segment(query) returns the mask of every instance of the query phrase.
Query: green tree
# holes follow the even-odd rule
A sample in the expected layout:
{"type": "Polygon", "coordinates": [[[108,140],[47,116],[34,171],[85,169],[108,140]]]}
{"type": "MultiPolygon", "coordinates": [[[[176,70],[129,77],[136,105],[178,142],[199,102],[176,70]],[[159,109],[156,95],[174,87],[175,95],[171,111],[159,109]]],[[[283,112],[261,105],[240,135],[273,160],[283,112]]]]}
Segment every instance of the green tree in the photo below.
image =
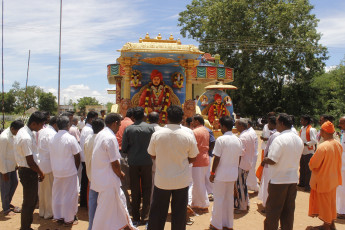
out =
{"type": "Polygon", "coordinates": [[[95,99],[97,98],[91,97],[84,97],[77,100],[77,102],[78,107],[81,111],[85,112],[86,105],[99,105],[99,102],[95,99]]]}
{"type": "Polygon", "coordinates": [[[40,110],[50,112],[51,114],[55,114],[57,111],[57,107],[56,96],[49,92],[49,93],[42,92],[39,97],[38,104],[39,111],[40,110]]]}
{"type": "MultiPolygon", "coordinates": [[[[13,113],[15,108],[15,103],[16,99],[14,95],[12,94],[14,93],[9,92],[5,92],[4,95],[4,112],[7,113],[13,113]]],[[[2,101],[2,96],[1,95],[1,99],[2,101]]],[[[2,103],[1,101],[1,106],[2,104],[2,103]]]]}
{"type": "Polygon", "coordinates": [[[111,107],[112,109],[113,103],[112,102],[108,102],[106,105],[107,109],[107,113],[110,113],[111,111],[111,107]]]}
{"type": "Polygon", "coordinates": [[[182,35],[195,39],[200,42],[200,50],[214,54],[219,54],[227,66],[234,68],[235,80],[233,84],[237,86],[238,90],[230,92],[234,102],[235,111],[247,116],[263,115],[269,111],[276,110],[284,111],[291,114],[302,113],[309,113],[313,111],[316,93],[310,85],[314,76],[322,72],[324,65],[323,61],[327,59],[327,49],[319,44],[320,35],[316,30],[318,20],[311,12],[313,7],[308,0],[217,0],[193,0],[186,10],[180,13],[179,22],[182,35]]]}

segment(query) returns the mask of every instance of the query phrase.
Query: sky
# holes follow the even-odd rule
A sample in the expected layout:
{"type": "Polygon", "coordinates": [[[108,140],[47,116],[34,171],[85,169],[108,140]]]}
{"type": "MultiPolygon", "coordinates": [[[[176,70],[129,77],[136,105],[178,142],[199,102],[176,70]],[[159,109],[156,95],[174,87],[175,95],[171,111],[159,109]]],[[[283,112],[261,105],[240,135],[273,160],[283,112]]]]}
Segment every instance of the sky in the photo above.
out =
{"type": "MultiPolygon", "coordinates": [[[[100,103],[115,102],[115,95],[107,95],[107,89],[115,89],[114,85],[108,85],[106,65],[115,63],[120,54],[117,50],[121,48],[126,42],[136,42],[148,32],[151,37],[156,37],[160,32],[164,40],[172,33],[175,39],[180,38],[183,44],[190,44],[199,45],[196,41],[182,37],[178,25],[178,15],[193,0],[132,0],[128,1],[118,0],[63,0],[62,27],[61,94],[60,98],[61,104],[67,104],[71,98],[75,103],[80,98],[86,96],[95,97],[100,103]]],[[[60,0],[4,0],[4,84],[5,92],[10,90],[14,81],[18,81],[24,88],[27,74],[29,50],[30,50],[29,85],[37,85],[47,92],[51,92],[57,96],[58,82],[60,0]]],[[[345,20],[345,0],[309,0],[315,7],[312,11],[320,21],[317,30],[323,35],[320,43],[328,48],[330,58],[326,62],[327,69],[339,64],[344,59],[345,51],[345,28],[342,24],[345,20]]]]}

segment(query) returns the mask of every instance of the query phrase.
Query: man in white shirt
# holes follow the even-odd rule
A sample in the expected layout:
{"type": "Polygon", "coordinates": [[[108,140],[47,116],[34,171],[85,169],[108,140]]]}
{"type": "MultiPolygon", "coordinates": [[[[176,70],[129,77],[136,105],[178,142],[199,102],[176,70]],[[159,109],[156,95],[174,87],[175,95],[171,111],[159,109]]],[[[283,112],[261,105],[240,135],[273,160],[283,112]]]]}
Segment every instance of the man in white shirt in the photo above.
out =
{"type": "Polygon", "coordinates": [[[341,142],[340,142],[343,148],[342,157],[342,166],[341,170],[342,178],[342,185],[340,186],[338,186],[336,194],[336,204],[338,216],[339,219],[345,219],[345,138],[344,134],[345,128],[345,117],[341,117],[339,121],[339,126],[343,132],[341,136],[341,142]]]}
{"type": "Polygon", "coordinates": [[[248,189],[254,191],[254,192],[258,192],[259,190],[259,188],[256,175],[255,173],[256,171],[256,165],[258,154],[258,137],[255,131],[252,126],[252,121],[249,120],[248,123],[248,131],[253,137],[255,141],[255,147],[254,154],[252,162],[252,166],[249,172],[247,180],[247,185],[248,189]]]}
{"type": "Polygon", "coordinates": [[[90,111],[87,115],[85,127],[82,130],[80,136],[80,140],[81,154],[80,152],[82,166],[79,170],[78,174],[80,182],[80,207],[87,207],[87,192],[88,180],[86,172],[85,158],[84,153],[84,146],[86,139],[90,136],[92,136],[93,132],[91,124],[94,119],[98,118],[98,113],[94,111],[90,111]]]}
{"type": "Polygon", "coordinates": [[[240,161],[238,169],[238,178],[236,183],[237,193],[234,201],[235,213],[241,213],[249,209],[249,198],[247,186],[246,182],[249,171],[252,167],[253,162],[253,158],[255,155],[255,139],[253,135],[248,131],[248,120],[244,118],[239,118],[241,119],[236,120],[235,126],[240,134],[239,137],[242,142],[243,152],[242,156],[240,157],[240,161]]]}
{"type": "Polygon", "coordinates": [[[78,126],[77,128],[78,120],[76,117],[73,117],[72,120],[72,124],[69,130],[69,133],[76,138],[76,139],[79,144],[80,140],[80,132],[78,126]]]}
{"type": "Polygon", "coordinates": [[[15,151],[15,158],[17,163],[19,167],[18,174],[23,187],[23,200],[21,216],[21,229],[30,229],[33,219],[33,213],[37,202],[38,194],[38,181],[43,181],[44,177],[44,174],[40,168],[39,169],[37,158],[38,152],[37,148],[36,135],[39,130],[41,130],[46,120],[45,115],[41,112],[37,111],[32,114],[29,119],[27,125],[20,129],[17,134],[14,141],[15,151]]]}
{"type": "Polygon", "coordinates": [[[310,182],[311,172],[309,168],[309,162],[314,153],[316,149],[317,140],[316,135],[317,137],[317,130],[311,126],[311,117],[308,115],[302,115],[300,121],[302,125],[299,135],[304,143],[304,147],[300,161],[300,175],[298,187],[304,187],[304,190],[308,192],[310,191],[310,187],[309,182],[310,182]]]}
{"type": "Polygon", "coordinates": [[[279,136],[275,138],[269,149],[268,156],[264,158],[263,163],[268,164],[268,168],[270,172],[270,181],[268,187],[268,197],[266,205],[266,218],[264,222],[264,230],[277,230],[279,221],[280,219],[281,227],[282,229],[293,230],[293,225],[295,206],[295,201],[297,193],[298,171],[299,163],[303,148],[303,141],[295,134],[291,131],[292,122],[291,118],[286,113],[281,113],[278,117],[276,123],[277,132],[281,132],[279,136]]]}
{"type": "Polygon", "coordinates": [[[58,130],[57,123],[57,117],[50,118],[49,125],[45,128],[41,129],[38,133],[38,152],[39,166],[45,175],[45,181],[40,182],[39,191],[39,216],[45,219],[49,219],[53,217],[52,202],[52,189],[54,178],[52,171],[51,165],[50,158],[49,144],[52,138],[54,137],[58,130]]]}
{"type": "Polygon", "coordinates": [[[94,230],[109,229],[127,229],[129,230],[136,229],[133,225],[128,213],[126,206],[126,201],[125,196],[120,187],[121,183],[120,178],[124,178],[124,174],[121,170],[120,165],[120,160],[121,156],[119,152],[119,148],[115,134],[118,130],[121,124],[121,115],[119,114],[111,113],[106,116],[105,121],[106,126],[102,131],[98,133],[94,141],[94,147],[92,155],[91,170],[91,189],[98,192],[97,209],[94,217],[92,229],[94,230]]]}
{"type": "Polygon", "coordinates": [[[228,116],[224,116],[219,121],[221,130],[224,135],[217,139],[213,153],[214,155],[214,159],[210,177],[210,181],[214,183],[214,201],[211,222],[210,229],[233,229],[234,207],[234,201],[233,197],[234,189],[234,184],[238,177],[238,169],[239,159],[242,154],[242,141],[232,133],[233,122],[232,118],[228,116]]]}
{"type": "Polygon", "coordinates": [[[16,120],[11,123],[10,127],[6,129],[1,133],[0,138],[0,183],[1,195],[2,207],[4,215],[14,215],[13,208],[15,207],[11,203],[12,199],[17,187],[18,183],[16,168],[16,163],[14,153],[14,136],[17,134],[18,130],[22,128],[25,124],[20,120],[16,120]]]}
{"type": "Polygon", "coordinates": [[[80,155],[81,149],[76,139],[71,135],[68,132],[70,124],[68,116],[62,116],[57,119],[57,123],[59,131],[51,140],[49,146],[51,165],[54,178],[52,193],[52,202],[54,219],[62,223],[63,222],[67,227],[77,223],[76,215],[78,210],[78,191],[77,186],[78,182],[77,173],[80,162],[80,155]]]}
{"type": "Polygon", "coordinates": [[[79,120],[77,126],[80,131],[84,128],[85,124],[85,115],[86,114],[82,115],[81,114],[80,121],[79,120]]]}
{"type": "Polygon", "coordinates": [[[180,229],[182,230],[186,228],[186,218],[188,199],[188,188],[191,183],[192,177],[189,165],[194,161],[198,153],[197,145],[192,133],[187,132],[180,126],[183,116],[183,111],[181,107],[173,105],[167,109],[167,116],[168,124],[165,128],[153,133],[148,149],[148,153],[156,160],[156,166],[155,183],[152,202],[149,217],[148,229],[164,229],[168,211],[171,195],[172,209],[171,223],[172,229],[180,229]]]}
{"type": "MultiPolygon", "coordinates": [[[[104,123],[103,119],[97,118],[92,121],[92,128],[94,133],[93,135],[88,137],[84,145],[84,149],[86,168],[87,177],[89,178],[89,187],[91,187],[91,168],[92,154],[94,146],[94,141],[96,137],[96,136],[104,127],[104,123]]],[[[89,189],[88,211],[89,217],[89,225],[88,230],[92,230],[93,221],[97,205],[98,192],[95,191],[91,189],[89,189]]]]}

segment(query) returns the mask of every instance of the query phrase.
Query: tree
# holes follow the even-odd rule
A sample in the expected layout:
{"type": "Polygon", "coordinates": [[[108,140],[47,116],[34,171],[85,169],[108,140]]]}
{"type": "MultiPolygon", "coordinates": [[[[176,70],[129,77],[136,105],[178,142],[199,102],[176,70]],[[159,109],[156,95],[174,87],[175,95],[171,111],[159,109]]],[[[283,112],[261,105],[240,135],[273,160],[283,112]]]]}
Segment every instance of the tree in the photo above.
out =
{"type": "Polygon", "coordinates": [[[200,50],[214,54],[220,54],[226,65],[234,68],[235,80],[233,84],[238,87],[238,91],[230,91],[233,99],[235,111],[247,116],[263,115],[272,110],[282,110],[291,114],[302,113],[309,113],[313,111],[316,92],[310,86],[314,76],[322,72],[324,65],[323,61],[327,59],[327,49],[319,44],[320,35],[316,30],[318,20],[311,12],[313,7],[308,0],[235,0],[193,0],[186,10],[180,13],[179,24],[182,28],[181,33],[184,37],[188,36],[200,42],[200,50]]]}
{"type": "Polygon", "coordinates": [[[56,98],[53,94],[49,92],[49,93],[42,92],[39,97],[38,104],[38,106],[39,110],[44,111],[51,112],[49,113],[53,114],[57,112],[57,105],[56,98]]]}
{"type": "MultiPolygon", "coordinates": [[[[16,102],[15,96],[10,92],[6,92],[8,93],[4,93],[4,109],[5,113],[13,113],[15,108],[15,100],[16,102]]],[[[2,95],[1,98],[2,100],[2,95]]],[[[2,105],[2,102],[1,103],[2,105]]]]}
{"type": "Polygon", "coordinates": [[[99,105],[99,102],[95,99],[97,98],[91,97],[84,97],[77,100],[78,107],[81,111],[85,112],[86,105],[99,105]]]}
{"type": "Polygon", "coordinates": [[[106,105],[107,109],[107,112],[110,113],[111,111],[111,107],[112,109],[113,103],[112,102],[108,102],[106,105]]]}

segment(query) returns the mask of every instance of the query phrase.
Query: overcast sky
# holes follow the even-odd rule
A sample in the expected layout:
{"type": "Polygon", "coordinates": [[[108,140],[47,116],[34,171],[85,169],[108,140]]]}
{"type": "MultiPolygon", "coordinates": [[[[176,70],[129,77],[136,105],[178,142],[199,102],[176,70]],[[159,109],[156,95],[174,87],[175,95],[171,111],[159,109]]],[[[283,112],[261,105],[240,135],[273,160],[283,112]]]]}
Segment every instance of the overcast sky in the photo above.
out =
{"type": "MultiPolygon", "coordinates": [[[[177,25],[178,13],[184,10],[191,0],[176,0],[172,1],[160,0],[133,0],[129,1],[109,0],[63,0],[62,45],[61,94],[61,104],[67,103],[71,99],[76,102],[79,97],[90,96],[94,97],[102,103],[114,102],[114,95],[107,95],[107,89],[115,89],[107,83],[106,68],[107,64],[115,63],[120,54],[115,50],[119,50],[126,42],[138,42],[139,37],[144,37],[147,31],[154,38],[160,32],[165,40],[172,34],[176,38],[181,38],[183,44],[190,44],[199,45],[195,41],[182,38],[179,33],[180,29],[177,25]]],[[[4,0],[4,61],[5,91],[10,90],[14,81],[18,81],[24,87],[27,70],[28,53],[31,49],[31,56],[29,76],[29,85],[36,85],[57,95],[59,26],[60,0],[4,0]]],[[[323,35],[320,43],[328,47],[330,59],[326,63],[328,68],[339,64],[344,59],[345,49],[345,28],[343,24],[345,20],[345,0],[310,0],[316,6],[313,11],[320,20],[318,29],[323,35]]]]}

